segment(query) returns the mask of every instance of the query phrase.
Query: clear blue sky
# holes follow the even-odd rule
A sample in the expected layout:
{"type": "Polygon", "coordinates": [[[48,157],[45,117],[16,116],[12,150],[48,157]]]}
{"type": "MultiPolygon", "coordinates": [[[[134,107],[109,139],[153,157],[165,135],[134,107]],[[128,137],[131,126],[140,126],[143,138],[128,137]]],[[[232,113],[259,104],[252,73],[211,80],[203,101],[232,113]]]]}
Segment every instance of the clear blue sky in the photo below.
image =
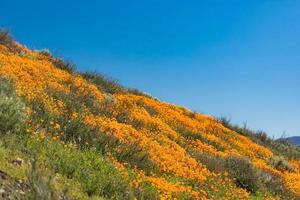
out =
{"type": "Polygon", "coordinates": [[[1,0],[0,26],[9,28],[17,39],[31,48],[46,48],[58,55],[62,55],[76,63],[80,70],[97,70],[118,79],[122,84],[148,92],[160,99],[188,107],[193,110],[217,116],[228,116],[236,123],[246,122],[251,128],[266,130],[270,136],[280,137],[284,130],[288,136],[300,135],[300,0],[273,0],[269,1],[259,0],[246,1],[236,0],[205,1],[149,0],[122,1],[110,0],[81,1],[1,0]]]}

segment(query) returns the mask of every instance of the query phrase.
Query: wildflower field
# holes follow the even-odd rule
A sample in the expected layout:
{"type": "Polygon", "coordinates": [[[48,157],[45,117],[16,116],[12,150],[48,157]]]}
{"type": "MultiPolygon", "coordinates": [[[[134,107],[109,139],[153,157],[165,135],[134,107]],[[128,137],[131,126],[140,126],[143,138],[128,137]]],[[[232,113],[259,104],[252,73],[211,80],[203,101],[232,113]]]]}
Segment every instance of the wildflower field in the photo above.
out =
{"type": "Polygon", "coordinates": [[[259,133],[252,132],[245,128],[239,128],[210,116],[193,112],[186,108],[164,102],[136,90],[128,89],[96,73],[74,71],[71,65],[45,51],[31,50],[13,41],[9,43],[0,43],[0,189],[0,198],[7,199],[300,199],[300,149],[283,142],[274,141],[259,133]]]}

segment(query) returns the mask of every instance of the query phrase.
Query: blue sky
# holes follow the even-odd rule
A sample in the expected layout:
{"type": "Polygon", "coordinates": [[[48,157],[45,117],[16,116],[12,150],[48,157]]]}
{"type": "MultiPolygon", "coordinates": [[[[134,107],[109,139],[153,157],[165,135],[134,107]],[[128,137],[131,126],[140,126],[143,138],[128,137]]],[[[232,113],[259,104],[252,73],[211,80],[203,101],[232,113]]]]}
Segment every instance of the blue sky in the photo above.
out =
{"type": "Polygon", "coordinates": [[[263,129],[271,136],[279,137],[285,132],[287,136],[300,135],[300,23],[300,1],[296,0],[249,1],[231,0],[183,1],[171,0],[99,1],[79,1],[1,0],[0,26],[9,28],[17,40],[31,48],[41,49],[46,48],[56,55],[62,56],[76,63],[79,70],[96,70],[118,79],[124,85],[145,91],[163,100],[188,107],[193,110],[216,116],[226,116],[231,118],[233,123],[241,123],[247,121],[248,126],[254,129],[263,129]]]}

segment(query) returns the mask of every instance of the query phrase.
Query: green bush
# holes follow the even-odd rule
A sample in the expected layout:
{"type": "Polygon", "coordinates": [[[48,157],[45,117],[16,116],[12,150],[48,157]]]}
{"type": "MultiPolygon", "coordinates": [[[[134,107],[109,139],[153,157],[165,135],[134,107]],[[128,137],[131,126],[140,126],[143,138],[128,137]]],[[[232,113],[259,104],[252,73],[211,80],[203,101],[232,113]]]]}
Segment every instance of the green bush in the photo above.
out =
{"type": "Polygon", "coordinates": [[[0,94],[8,97],[14,97],[16,96],[13,83],[12,82],[8,77],[4,76],[0,76],[0,94]]]}
{"type": "Polygon", "coordinates": [[[283,171],[288,171],[292,172],[294,170],[293,168],[283,157],[279,156],[273,156],[268,159],[268,164],[271,165],[278,170],[283,171]]]}
{"type": "Polygon", "coordinates": [[[269,138],[266,133],[262,131],[258,131],[256,132],[247,128],[246,123],[245,123],[243,127],[238,126],[240,125],[235,125],[230,122],[230,119],[229,119],[225,117],[221,117],[217,119],[222,125],[240,134],[250,138],[253,141],[261,145],[268,146],[272,141],[273,140],[269,138]]]}
{"type": "Polygon", "coordinates": [[[52,58],[52,56],[49,50],[47,49],[41,49],[43,50],[38,50],[38,52],[39,54],[49,58],[52,58]]]}
{"type": "Polygon", "coordinates": [[[80,74],[83,78],[92,83],[96,85],[101,91],[112,94],[119,93],[123,93],[125,92],[125,88],[118,83],[117,81],[107,77],[97,72],[85,72],[80,74]]]}
{"type": "MultiPolygon", "coordinates": [[[[226,158],[216,157],[206,154],[201,153],[194,150],[190,149],[189,154],[196,159],[206,166],[210,171],[222,174],[228,172],[230,177],[234,180],[236,185],[239,187],[246,189],[250,192],[255,196],[261,193],[266,193],[271,194],[275,196],[279,196],[283,199],[295,199],[295,195],[288,190],[288,189],[284,187],[284,182],[281,177],[276,176],[269,172],[258,169],[253,166],[249,160],[243,158],[231,157],[226,158]]],[[[273,163],[278,163],[277,161],[273,163]]]]}
{"type": "Polygon", "coordinates": [[[247,190],[252,193],[254,193],[260,189],[262,187],[260,178],[259,177],[259,171],[255,169],[249,160],[241,158],[235,157],[228,157],[226,160],[225,164],[231,177],[235,180],[236,185],[247,190]]]}
{"type": "Polygon", "coordinates": [[[7,134],[12,132],[16,132],[20,130],[24,124],[25,117],[24,112],[24,107],[18,98],[15,94],[13,86],[11,82],[8,78],[2,77],[0,77],[0,133],[3,134],[7,134]]]}
{"type": "Polygon", "coordinates": [[[30,188],[30,191],[27,196],[31,199],[38,199],[42,200],[55,199],[55,194],[53,186],[53,175],[55,174],[47,174],[48,171],[39,169],[36,165],[36,160],[34,159],[31,163],[31,168],[27,173],[28,180],[28,184],[30,188]]]}
{"type": "Polygon", "coordinates": [[[144,92],[137,89],[129,88],[128,87],[127,92],[131,93],[129,94],[134,94],[134,95],[147,97],[152,99],[156,99],[156,98],[147,93],[144,92]]]}
{"type": "Polygon", "coordinates": [[[206,166],[210,171],[218,173],[222,173],[226,171],[225,159],[220,157],[216,157],[209,154],[201,153],[203,152],[198,152],[197,150],[189,149],[189,154],[196,159],[206,166]]]}
{"type": "Polygon", "coordinates": [[[92,129],[79,120],[71,120],[68,122],[64,120],[66,122],[63,122],[64,126],[62,128],[64,134],[62,138],[63,141],[74,143],[81,147],[90,146],[90,147],[95,145],[96,139],[99,135],[100,133],[96,130],[92,129]]]}
{"type": "Polygon", "coordinates": [[[90,196],[100,196],[110,198],[117,198],[126,199],[130,192],[128,185],[117,170],[114,165],[113,165],[96,151],[90,150],[78,150],[70,148],[65,148],[61,145],[57,143],[45,142],[41,143],[31,142],[28,150],[38,156],[39,162],[45,163],[44,167],[52,169],[56,173],[60,174],[79,183],[83,187],[83,191],[90,196]]]}
{"type": "Polygon", "coordinates": [[[281,200],[282,199],[298,199],[298,198],[295,194],[285,187],[285,185],[284,180],[280,177],[273,175],[269,173],[264,173],[263,175],[262,173],[261,179],[262,179],[265,186],[266,190],[267,191],[275,196],[279,196],[281,200]]]}
{"type": "Polygon", "coordinates": [[[70,62],[71,61],[66,61],[62,59],[58,58],[53,58],[53,56],[51,60],[54,66],[62,70],[64,70],[70,73],[74,73],[74,72],[76,69],[76,65],[70,62]]]}
{"type": "Polygon", "coordinates": [[[7,46],[9,48],[13,48],[15,46],[14,43],[14,39],[12,37],[9,33],[9,31],[2,29],[0,29],[0,44],[3,45],[7,46]]]}
{"type": "Polygon", "coordinates": [[[120,93],[124,93],[128,92],[128,93],[140,96],[144,96],[152,99],[156,99],[155,98],[148,94],[144,92],[140,91],[136,89],[129,88],[125,88],[125,87],[118,83],[118,81],[104,75],[97,72],[83,72],[85,73],[80,73],[81,76],[88,81],[94,84],[102,91],[106,93],[113,94],[120,93]]]}

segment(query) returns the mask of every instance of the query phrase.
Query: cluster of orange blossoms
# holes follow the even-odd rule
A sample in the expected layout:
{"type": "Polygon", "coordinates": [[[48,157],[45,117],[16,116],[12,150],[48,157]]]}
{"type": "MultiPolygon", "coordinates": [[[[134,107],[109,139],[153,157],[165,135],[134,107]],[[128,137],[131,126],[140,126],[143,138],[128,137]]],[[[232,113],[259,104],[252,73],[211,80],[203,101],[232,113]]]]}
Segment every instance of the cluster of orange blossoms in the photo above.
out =
{"type": "MultiPolygon", "coordinates": [[[[296,170],[292,173],[278,171],[266,162],[273,155],[270,150],[253,142],[248,138],[224,127],[212,117],[192,112],[187,109],[163,102],[147,97],[126,93],[113,95],[114,100],[104,108],[104,113],[94,114],[87,108],[83,115],[83,123],[99,130],[100,132],[113,137],[124,143],[138,145],[147,152],[151,161],[157,166],[160,173],[169,174],[203,183],[207,178],[217,176],[194,158],[186,151],[186,147],[191,147],[199,152],[219,157],[238,156],[245,156],[251,159],[254,165],[284,178],[286,186],[292,191],[300,195],[300,161],[290,161],[296,170]],[[188,134],[194,137],[184,137],[182,133],[188,134]]],[[[105,101],[106,95],[94,85],[86,81],[81,77],[56,68],[48,58],[38,52],[29,50],[22,46],[18,46],[23,52],[22,56],[11,53],[5,47],[0,45],[0,75],[7,76],[14,80],[17,94],[28,102],[35,100],[44,105],[48,112],[58,115],[66,115],[66,103],[52,96],[48,91],[53,90],[62,92],[67,94],[73,91],[77,96],[92,96],[100,103],[105,101]]],[[[203,191],[194,191],[192,187],[176,183],[172,183],[161,177],[155,176],[146,176],[141,171],[141,177],[150,182],[161,191],[161,199],[170,198],[175,194],[186,192],[196,199],[204,199],[207,194],[203,191]]],[[[246,198],[249,194],[241,189],[232,187],[232,193],[239,193],[246,198]]],[[[70,115],[72,119],[77,119],[79,114],[74,110],[70,115]]],[[[42,139],[47,137],[45,132],[41,131],[38,136],[42,139]]],[[[57,123],[52,126],[59,132],[61,126],[57,123]]],[[[53,136],[52,140],[58,140],[62,133],[53,136]]],[[[30,113],[30,109],[26,112],[30,113]]]]}

